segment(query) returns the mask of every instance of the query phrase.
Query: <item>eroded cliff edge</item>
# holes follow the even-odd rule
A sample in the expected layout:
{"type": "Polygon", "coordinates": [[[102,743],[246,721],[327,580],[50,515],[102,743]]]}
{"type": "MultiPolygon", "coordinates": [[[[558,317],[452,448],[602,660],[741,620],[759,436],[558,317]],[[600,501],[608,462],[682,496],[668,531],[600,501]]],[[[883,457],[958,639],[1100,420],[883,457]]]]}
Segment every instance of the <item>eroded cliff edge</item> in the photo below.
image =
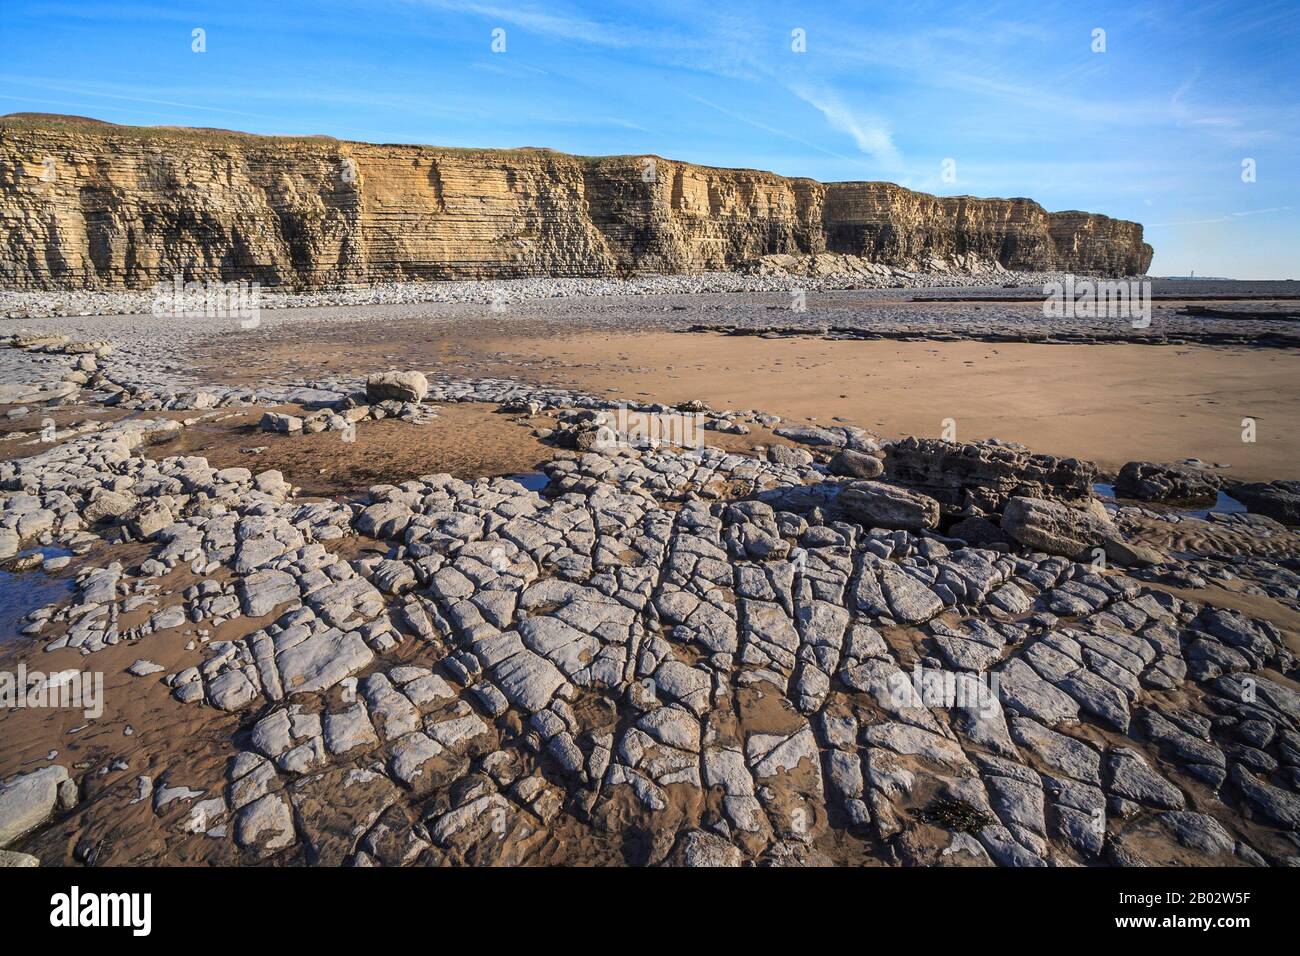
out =
{"type": "Polygon", "coordinates": [[[140,289],[171,278],[258,280],[265,285],[304,288],[405,280],[539,276],[605,276],[721,270],[772,253],[841,252],[905,267],[921,257],[975,254],[1011,269],[1123,275],[1144,274],[1152,256],[1139,224],[1081,212],[1049,213],[1032,200],[936,197],[882,182],[823,183],[754,170],[710,168],[653,156],[581,157],[545,150],[478,150],[258,136],[220,131],[116,126],[72,117],[0,116],[0,287],[23,289],[140,289]]]}

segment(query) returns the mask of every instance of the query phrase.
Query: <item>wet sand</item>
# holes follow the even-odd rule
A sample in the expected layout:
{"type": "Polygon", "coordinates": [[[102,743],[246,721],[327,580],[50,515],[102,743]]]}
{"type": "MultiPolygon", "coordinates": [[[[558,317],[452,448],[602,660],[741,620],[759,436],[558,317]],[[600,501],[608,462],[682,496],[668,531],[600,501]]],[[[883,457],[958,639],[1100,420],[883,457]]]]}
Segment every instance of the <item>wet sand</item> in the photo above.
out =
{"type": "MultiPolygon", "coordinates": [[[[950,417],[960,440],[991,436],[1023,442],[1038,451],[1092,458],[1109,470],[1132,458],[1168,460],[1190,456],[1232,465],[1231,477],[1270,479],[1295,475],[1296,445],[1289,428],[1298,404],[1295,351],[1131,345],[998,345],[976,342],[833,341],[812,337],[768,339],[666,331],[586,331],[562,336],[537,323],[435,325],[413,321],[279,328],[257,337],[229,337],[204,347],[195,371],[200,380],[234,383],[363,375],[382,368],[409,368],[462,377],[506,377],[647,402],[703,399],[716,408],[759,408],[795,422],[845,420],[883,435],[939,435],[950,417]],[[1258,442],[1241,443],[1240,420],[1249,415],[1258,421],[1258,442]]],[[[82,780],[84,809],[58,819],[27,844],[46,862],[86,861],[81,847],[94,847],[94,863],[237,863],[247,859],[232,843],[182,831],[189,809],[180,802],[156,815],[137,796],[137,776],[221,792],[230,753],[263,710],[228,716],[206,707],[178,707],[159,677],[133,680],[124,671],[137,657],[155,660],[169,674],[193,663],[204,648],[187,646],[204,627],[185,624],[134,643],[112,645],[88,659],[66,648],[46,653],[0,645],[0,661],[34,660],[47,669],[92,668],[104,674],[108,703],[103,717],[89,724],[80,711],[17,711],[7,715],[6,736],[16,744],[0,752],[0,777],[53,762],[70,765],[82,780]]],[[[216,467],[277,468],[306,496],[356,497],[368,486],[444,471],[465,479],[530,472],[556,452],[532,434],[555,419],[502,413],[492,404],[448,404],[431,424],[416,426],[390,419],[364,422],[349,442],[336,431],[290,437],[259,430],[262,407],[163,413],[191,423],[181,437],[150,455],[203,455],[216,467]]],[[[667,808],[651,815],[620,794],[599,806],[594,827],[567,813],[504,850],[477,849],[457,862],[617,864],[659,859],[677,830],[717,810],[718,794],[674,784],[665,788],[667,808]]],[[[855,864],[961,862],[938,855],[949,838],[941,828],[918,824],[885,855],[873,843],[849,835],[841,822],[817,831],[811,845],[827,861],[855,864]]],[[[1257,540],[1240,529],[1189,522],[1138,528],[1131,539],[1194,555],[1257,553],[1286,558],[1295,553],[1293,536],[1257,540]]],[[[734,747],[756,734],[791,734],[804,725],[784,693],[761,681],[736,688],[734,711],[718,714],[721,729],[734,747]]],[[[1191,590],[1155,585],[1193,601],[1236,609],[1277,624],[1290,651],[1300,649],[1300,617],[1293,606],[1230,584],[1191,590]]],[[[824,806],[807,765],[783,772],[772,819],[790,819],[807,805],[824,806]]],[[[886,626],[882,636],[901,665],[909,667],[928,653],[925,630],[886,626]]],[[[902,760],[921,784],[897,806],[911,820],[940,794],[932,768],[902,760]]],[[[62,575],[117,559],[133,570],[150,549],[130,543],[77,559],[62,575]]],[[[436,665],[449,647],[406,641],[379,662],[436,665]]],[[[825,707],[873,723],[886,719],[871,702],[836,688],[825,707]]],[[[743,452],[778,439],[757,426],[746,436],[709,432],[708,443],[743,452]]],[[[233,641],[271,622],[267,616],[229,620],[205,636],[233,641]]],[[[390,542],[359,537],[328,545],[346,556],[390,554],[390,542]]],[[[1275,836],[1235,809],[1229,806],[1231,827],[1265,848],[1275,836]]],[[[199,577],[183,565],[157,581],[170,603],[199,577]]],[[[330,826],[357,805],[350,797],[298,815],[330,826]]],[[[1100,748],[1133,744],[1130,739],[1088,722],[1076,731],[1100,748]]],[[[122,417],[124,411],[80,407],[57,410],[56,423],[122,417]]],[[[1147,852],[1166,863],[1198,862],[1156,833],[1147,852]]],[[[1179,708],[1192,708],[1198,700],[1189,685],[1152,697],[1179,708]]],[[[1208,789],[1178,777],[1198,808],[1219,805],[1208,789]]],[[[312,710],[341,708],[340,691],[307,699],[312,710]]],[[[121,627],[138,626],[153,608],[122,613],[121,627]]],[[[40,420],[33,414],[0,429],[30,431],[40,420]]],[[[686,664],[699,660],[699,649],[681,645],[675,652],[686,664]]],[[[500,725],[504,741],[519,728],[508,715],[500,725]]],[[[323,782],[304,799],[318,801],[331,792],[323,782]]],[[[33,453],[14,441],[0,457],[33,453]]],[[[596,709],[599,695],[586,695],[578,703],[596,709]]],[[[1295,683],[1269,670],[1268,676],[1295,690],[1295,683]]]]}
{"type": "Polygon", "coordinates": [[[584,389],[613,398],[673,402],[700,398],[716,408],[757,408],[796,421],[843,419],[886,436],[941,436],[949,418],[960,441],[992,437],[1023,443],[1037,452],[1094,459],[1104,471],[1116,471],[1128,460],[1173,461],[1191,457],[1228,466],[1231,479],[1274,480],[1300,474],[1300,437],[1292,424],[1300,417],[1300,354],[1292,350],[1193,346],[996,344],[973,342],[836,341],[813,337],[771,338],[663,331],[613,332],[594,330],[560,335],[530,323],[509,334],[469,322],[431,328],[415,321],[380,325],[359,323],[283,331],[251,351],[241,342],[240,363],[231,363],[226,343],[218,342],[202,360],[206,372],[244,380],[275,370],[361,374],[398,365],[458,376],[496,376],[584,389]],[[1243,419],[1256,420],[1255,442],[1242,441],[1243,419]]]}
{"type": "Polygon", "coordinates": [[[994,437],[1021,442],[1038,452],[1095,459],[1103,469],[1114,470],[1133,458],[1166,461],[1189,457],[1231,465],[1233,477],[1265,479],[1290,476],[1300,461],[1300,440],[1291,425],[1300,409],[1300,356],[1282,351],[1257,352],[1194,347],[839,341],[661,333],[648,335],[589,335],[581,339],[526,343],[486,341],[483,348],[518,355],[519,360],[559,362],[581,387],[617,386],[620,393],[672,401],[698,397],[721,409],[757,407],[793,419],[840,417],[876,430],[884,437],[941,435],[946,419],[953,419],[959,440],[994,437]],[[1241,419],[1255,418],[1257,442],[1243,443],[1241,419]]]}

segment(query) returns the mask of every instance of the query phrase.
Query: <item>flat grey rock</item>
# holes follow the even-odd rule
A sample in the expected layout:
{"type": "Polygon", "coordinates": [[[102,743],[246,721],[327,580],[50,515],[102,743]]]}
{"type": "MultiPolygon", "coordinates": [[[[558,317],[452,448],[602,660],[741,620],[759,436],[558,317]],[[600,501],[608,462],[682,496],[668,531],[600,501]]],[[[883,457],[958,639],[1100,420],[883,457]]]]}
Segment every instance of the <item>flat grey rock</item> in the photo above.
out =
{"type": "Polygon", "coordinates": [[[59,787],[70,778],[66,768],[54,765],[12,778],[0,788],[0,848],[6,847],[47,820],[56,808],[59,797],[59,787]]]}

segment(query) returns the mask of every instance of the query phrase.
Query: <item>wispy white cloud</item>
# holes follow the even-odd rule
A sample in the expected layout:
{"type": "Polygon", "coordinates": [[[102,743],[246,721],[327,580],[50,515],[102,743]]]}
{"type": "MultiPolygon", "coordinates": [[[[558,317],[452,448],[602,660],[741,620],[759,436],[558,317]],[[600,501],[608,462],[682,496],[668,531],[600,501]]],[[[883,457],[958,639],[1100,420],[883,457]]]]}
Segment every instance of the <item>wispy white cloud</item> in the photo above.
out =
{"type": "Polygon", "coordinates": [[[815,88],[802,84],[795,84],[789,88],[797,97],[821,112],[832,127],[852,137],[857,147],[885,169],[896,170],[902,166],[902,156],[893,141],[891,132],[885,123],[877,117],[855,110],[848,106],[836,92],[825,87],[815,88]]]}
{"type": "Polygon", "coordinates": [[[419,5],[448,12],[479,16],[501,24],[510,25],[540,35],[616,48],[628,46],[633,38],[613,24],[602,22],[574,13],[554,12],[554,4],[550,11],[530,4],[499,5],[468,0],[413,0],[419,5]]]}
{"type": "Polygon", "coordinates": [[[722,114],[758,129],[794,142],[837,159],[852,163],[860,163],[861,161],[811,142],[789,132],[738,113],[697,95],[678,91],[684,96],[722,114]]]}
{"type": "Polygon", "coordinates": [[[130,94],[116,91],[117,88],[106,84],[93,86],[89,85],[69,85],[47,80],[36,82],[43,79],[9,74],[0,74],[0,82],[31,87],[61,93],[171,107],[263,119],[273,118],[246,111],[130,94]]]}
{"type": "Polygon", "coordinates": [[[1174,120],[1180,123],[1217,130],[1235,130],[1243,125],[1241,120],[1234,116],[1209,114],[1195,110],[1187,102],[1188,96],[1200,75],[1199,68],[1175,90],[1170,99],[1169,107],[1174,120]]]}
{"type": "Polygon", "coordinates": [[[1148,224],[1147,228],[1177,227],[1197,225],[1229,223],[1249,217],[1290,211],[1293,207],[1287,206],[1281,206],[1255,210],[1234,212],[1212,218],[1174,222],[1148,224]]]}

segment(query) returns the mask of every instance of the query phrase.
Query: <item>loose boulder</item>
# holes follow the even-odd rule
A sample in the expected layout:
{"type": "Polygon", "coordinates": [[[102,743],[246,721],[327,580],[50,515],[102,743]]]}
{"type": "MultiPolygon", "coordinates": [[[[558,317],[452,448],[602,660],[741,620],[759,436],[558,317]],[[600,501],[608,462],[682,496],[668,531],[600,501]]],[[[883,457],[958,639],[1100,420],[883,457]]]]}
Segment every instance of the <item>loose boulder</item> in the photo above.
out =
{"type": "Polygon", "coordinates": [[[1215,476],[1202,470],[1182,465],[1168,465],[1142,461],[1130,461],[1123,466],[1114,485],[1116,495],[1120,497],[1152,502],[1213,503],[1217,498],[1219,482],[1215,476]]]}
{"type": "Polygon", "coordinates": [[[830,463],[830,470],[832,474],[862,479],[871,479],[878,478],[884,472],[884,463],[878,458],[868,454],[850,449],[844,449],[837,454],[830,463]]]}
{"type": "Polygon", "coordinates": [[[1082,561],[1091,559],[1095,548],[1102,548],[1107,559],[1121,565],[1149,565],[1163,563],[1167,557],[1157,550],[1140,544],[1126,541],[1098,503],[1094,502],[1085,510],[1055,502],[1016,496],[1009,501],[1002,517],[1002,531],[1018,543],[1034,550],[1082,561]]]}
{"type": "Polygon", "coordinates": [[[743,856],[737,847],[720,836],[703,830],[690,830],[683,834],[666,861],[666,865],[673,867],[700,868],[729,868],[742,866],[743,856]]]}
{"type": "Polygon", "coordinates": [[[0,788],[0,847],[5,847],[44,822],[60,803],[60,793],[68,790],[61,785],[70,780],[68,772],[64,767],[55,765],[15,777],[0,788]]]}
{"type": "Polygon", "coordinates": [[[381,402],[387,400],[393,400],[403,402],[421,402],[428,394],[428,382],[424,374],[417,371],[397,372],[391,371],[370,375],[367,380],[366,388],[367,398],[372,402],[381,402]]]}
{"type": "Polygon", "coordinates": [[[937,526],[940,516],[939,503],[928,496],[872,481],[860,481],[849,484],[841,492],[838,499],[839,507],[849,518],[867,527],[914,531],[937,526]]]}
{"type": "Polygon", "coordinates": [[[1292,480],[1282,480],[1269,483],[1232,484],[1227,489],[1227,493],[1245,505],[1249,512],[1261,514],[1288,525],[1300,525],[1300,481],[1292,480]]]}
{"type": "Polygon", "coordinates": [[[1097,467],[1091,462],[1079,459],[1033,454],[1022,446],[993,441],[963,443],[927,438],[908,437],[886,445],[885,476],[891,483],[924,493],[938,501],[946,515],[957,517],[1000,512],[1010,498],[1020,496],[1064,502],[1070,504],[1084,504],[1091,499],[1097,467]]]}
{"type": "Polygon", "coordinates": [[[1117,530],[1111,522],[1093,511],[1076,508],[1057,502],[1017,496],[1009,501],[1003,514],[1002,531],[1020,544],[1035,550],[1076,560],[1087,559],[1094,548],[1103,546],[1106,541],[1117,537],[1117,530]]]}
{"type": "Polygon", "coordinates": [[[260,430],[285,434],[301,433],[303,429],[303,418],[286,414],[267,412],[263,416],[260,422],[260,430]]]}

